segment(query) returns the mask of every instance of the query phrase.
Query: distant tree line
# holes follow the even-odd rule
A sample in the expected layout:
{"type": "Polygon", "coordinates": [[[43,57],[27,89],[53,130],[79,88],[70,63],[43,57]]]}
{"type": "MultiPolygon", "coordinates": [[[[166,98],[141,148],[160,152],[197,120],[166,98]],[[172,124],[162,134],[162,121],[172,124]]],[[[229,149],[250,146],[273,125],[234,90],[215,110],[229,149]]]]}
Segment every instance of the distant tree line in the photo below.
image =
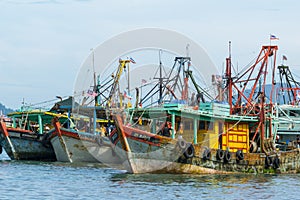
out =
{"type": "Polygon", "coordinates": [[[0,115],[2,111],[2,114],[7,115],[9,113],[15,111],[13,109],[7,108],[2,104],[0,102],[0,115]]]}

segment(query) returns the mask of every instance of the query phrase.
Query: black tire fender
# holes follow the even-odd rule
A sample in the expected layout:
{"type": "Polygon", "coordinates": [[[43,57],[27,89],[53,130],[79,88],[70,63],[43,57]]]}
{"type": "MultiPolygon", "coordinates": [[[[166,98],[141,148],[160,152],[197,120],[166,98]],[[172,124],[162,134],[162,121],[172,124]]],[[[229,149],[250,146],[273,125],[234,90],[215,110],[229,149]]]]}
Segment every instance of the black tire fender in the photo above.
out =
{"type": "Polygon", "coordinates": [[[252,153],[256,153],[258,149],[258,147],[257,143],[253,141],[252,143],[251,141],[250,148],[250,152],[252,153]]]}
{"type": "Polygon", "coordinates": [[[177,143],[180,148],[180,149],[185,150],[186,150],[187,146],[187,142],[186,144],[185,140],[181,139],[179,139],[177,143]]]}
{"type": "Polygon", "coordinates": [[[280,166],[280,160],[278,156],[276,156],[273,160],[273,167],[274,169],[278,169],[280,166]]]}
{"type": "Polygon", "coordinates": [[[194,146],[190,143],[189,143],[187,148],[186,149],[185,153],[184,151],[184,156],[187,158],[192,158],[194,156],[195,152],[194,146]]]}
{"type": "Polygon", "coordinates": [[[205,149],[203,153],[203,159],[205,160],[209,160],[211,157],[211,150],[209,149],[205,149]]]}
{"type": "Polygon", "coordinates": [[[223,160],[224,158],[224,153],[225,155],[224,150],[220,149],[218,149],[216,153],[216,156],[217,160],[223,160]]]}
{"type": "Polygon", "coordinates": [[[265,158],[265,168],[269,168],[273,163],[273,161],[271,157],[267,156],[265,158]]]}
{"type": "Polygon", "coordinates": [[[226,149],[224,156],[224,160],[227,164],[231,159],[231,153],[227,150],[226,149]]]}
{"type": "Polygon", "coordinates": [[[242,150],[238,150],[236,153],[236,156],[237,160],[244,160],[244,154],[242,150]]]}

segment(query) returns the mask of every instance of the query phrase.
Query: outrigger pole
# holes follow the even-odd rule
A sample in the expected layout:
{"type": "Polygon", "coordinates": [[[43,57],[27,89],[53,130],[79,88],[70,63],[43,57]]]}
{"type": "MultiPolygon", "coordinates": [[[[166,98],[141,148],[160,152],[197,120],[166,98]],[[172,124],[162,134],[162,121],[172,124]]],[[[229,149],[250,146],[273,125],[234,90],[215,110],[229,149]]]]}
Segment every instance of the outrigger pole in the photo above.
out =
{"type": "Polygon", "coordinates": [[[275,85],[275,72],[276,54],[278,47],[273,45],[263,46],[254,64],[249,67],[239,74],[232,78],[231,67],[231,42],[229,42],[229,56],[226,60],[226,71],[227,87],[226,87],[228,94],[228,102],[230,106],[230,114],[237,114],[257,116],[259,120],[259,122],[252,140],[253,142],[258,133],[260,135],[262,151],[265,152],[263,143],[266,131],[267,122],[269,127],[268,132],[270,133],[269,136],[272,137],[272,126],[271,128],[272,121],[271,117],[273,105],[273,96],[275,85]],[[271,79],[272,83],[272,88],[270,93],[267,96],[265,92],[267,82],[268,64],[270,64],[272,73],[271,79]],[[243,100],[245,102],[245,106],[241,105],[243,100]],[[246,95],[246,91],[250,91],[249,95],[246,95]],[[255,97],[254,94],[258,92],[260,93],[255,97]],[[266,98],[269,98],[269,102],[266,102],[266,98]],[[234,98],[238,99],[234,102],[233,100],[234,98]],[[259,91],[256,90],[259,88],[259,91]]]}
{"type": "Polygon", "coordinates": [[[274,57],[273,63],[271,63],[272,71],[272,89],[270,95],[270,104],[272,104],[272,96],[274,89],[274,78],[275,72],[274,72],[276,57],[276,52],[278,48],[277,46],[263,46],[255,63],[243,72],[232,78],[231,69],[231,55],[226,60],[226,72],[228,95],[228,101],[230,105],[230,110],[231,114],[238,113],[241,109],[241,101],[244,100],[246,101],[246,108],[250,108],[254,107],[257,100],[254,96],[258,87],[259,80],[262,79],[261,91],[265,90],[267,76],[268,70],[269,58],[274,57]],[[246,90],[250,90],[249,96],[245,95],[246,90]],[[237,101],[233,102],[234,95],[237,95],[237,101]],[[232,93],[236,90],[236,94],[232,93]],[[259,66],[260,62],[262,64],[259,66]]]}
{"type": "Polygon", "coordinates": [[[13,154],[15,160],[16,158],[16,161],[19,157],[9,137],[9,134],[7,130],[5,122],[1,121],[0,120],[1,125],[0,123],[0,130],[3,132],[4,136],[8,143],[10,147],[13,154]]]}
{"type": "Polygon", "coordinates": [[[159,95],[158,104],[161,104],[162,103],[163,89],[163,80],[164,78],[162,76],[162,66],[161,55],[162,51],[160,48],[159,53],[159,78],[155,78],[154,76],[154,79],[158,79],[159,81],[159,95]]]}
{"type": "MultiPolygon", "coordinates": [[[[280,81],[280,89],[282,92],[285,90],[287,90],[288,99],[290,104],[294,105],[297,100],[298,96],[297,93],[300,89],[300,83],[295,80],[288,66],[283,65],[279,65],[281,66],[278,66],[280,81]]],[[[283,93],[283,98],[282,99],[284,104],[289,103],[285,101],[287,100],[286,99],[284,95],[286,93],[283,93]]]]}

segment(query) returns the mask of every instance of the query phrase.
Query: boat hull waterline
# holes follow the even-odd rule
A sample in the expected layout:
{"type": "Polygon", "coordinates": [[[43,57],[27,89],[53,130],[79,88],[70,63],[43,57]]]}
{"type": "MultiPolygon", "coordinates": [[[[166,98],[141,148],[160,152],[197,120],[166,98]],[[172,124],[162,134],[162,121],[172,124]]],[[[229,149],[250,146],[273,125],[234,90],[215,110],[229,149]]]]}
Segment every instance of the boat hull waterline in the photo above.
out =
{"type": "Polygon", "coordinates": [[[120,162],[118,157],[115,153],[111,147],[109,140],[94,134],[77,131],[73,129],[68,129],[60,126],[59,122],[55,122],[55,132],[51,134],[50,139],[52,145],[54,149],[56,155],[57,161],[64,162],[81,162],[98,163],[100,162],[104,164],[119,164],[120,162]]]}
{"type": "Polygon", "coordinates": [[[49,161],[56,161],[55,153],[51,145],[46,143],[41,136],[35,133],[28,131],[16,128],[11,128],[7,127],[2,121],[1,124],[1,132],[5,134],[0,134],[0,142],[4,149],[8,155],[12,160],[26,160],[49,161]]]}
{"type": "Polygon", "coordinates": [[[123,165],[128,172],[136,174],[143,173],[168,173],[191,174],[217,174],[240,173],[296,173],[300,172],[300,148],[282,152],[271,146],[269,146],[269,153],[241,153],[241,151],[233,152],[217,149],[210,149],[197,144],[196,145],[186,142],[182,139],[172,139],[161,136],[130,127],[126,127],[122,122],[121,118],[117,116],[116,120],[117,132],[112,133],[111,137],[116,139],[112,141],[116,146],[116,151],[118,155],[123,158],[123,165]],[[155,138],[159,137],[168,141],[169,145],[173,145],[173,150],[170,150],[174,156],[167,155],[163,153],[156,153],[159,152],[164,152],[164,146],[150,144],[148,140],[142,140],[140,139],[150,137],[155,138]],[[148,150],[141,151],[141,148],[136,149],[137,143],[140,146],[148,146],[148,150]],[[159,146],[158,150],[151,152],[151,148],[156,148],[159,146]],[[134,133],[138,133],[139,137],[134,137],[134,133]],[[127,151],[124,147],[125,143],[127,146],[127,151]]]}

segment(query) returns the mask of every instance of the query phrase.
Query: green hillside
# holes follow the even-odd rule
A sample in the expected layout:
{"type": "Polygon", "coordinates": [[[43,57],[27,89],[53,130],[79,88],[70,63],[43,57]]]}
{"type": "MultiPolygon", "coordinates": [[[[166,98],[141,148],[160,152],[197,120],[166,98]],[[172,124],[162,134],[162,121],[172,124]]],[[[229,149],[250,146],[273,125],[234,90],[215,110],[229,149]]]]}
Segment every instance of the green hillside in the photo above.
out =
{"type": "Polygon", "coordinates": [[[9,113],[15,111],[13,109],[7,108],[2,104],[0,102],[0,115],[2,111],[2,114],[7,115],[9,113]]]}

